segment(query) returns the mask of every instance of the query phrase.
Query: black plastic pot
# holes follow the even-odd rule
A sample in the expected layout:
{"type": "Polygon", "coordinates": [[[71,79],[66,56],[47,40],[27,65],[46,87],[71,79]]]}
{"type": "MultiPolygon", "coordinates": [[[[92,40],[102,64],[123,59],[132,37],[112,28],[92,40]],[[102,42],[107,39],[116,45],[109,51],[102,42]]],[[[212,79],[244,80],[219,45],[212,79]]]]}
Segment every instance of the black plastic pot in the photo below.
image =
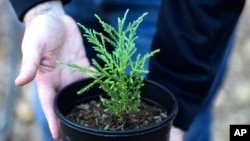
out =
{"type": "Polygon", "coordinates": [[[145,84],[142,89],[142,95],[143,100],[150,102],[159,106],[166,109],[168,113],[168,117],[163,121],[152,126],[146,127],[146,128],[130,130],[126,131],[109,131],[91,128],[82,126],[75,123],[67,119],[64,115],[76,105],[84,101],[88,101],[92,99],[96,99],[100,97],[98,96],[104,94],[104,92],[96,86],[95,86],[85,93],[81,95],[77,95],[76,92],[81,88],[89,83],[92,79],[87,79],[78,81],[69,85],[62,90],[57,96],[55,100],[54,107],[55,112],[57,115],[60,121],[61,132],[63,141],[155,141],[153,140],[162,141],[169,141],[169,137],[170,131],[172,124],[174,118],[177,113],[177,103],[170,91],[158,84],[149,80],[145,80],[145,84]]]}

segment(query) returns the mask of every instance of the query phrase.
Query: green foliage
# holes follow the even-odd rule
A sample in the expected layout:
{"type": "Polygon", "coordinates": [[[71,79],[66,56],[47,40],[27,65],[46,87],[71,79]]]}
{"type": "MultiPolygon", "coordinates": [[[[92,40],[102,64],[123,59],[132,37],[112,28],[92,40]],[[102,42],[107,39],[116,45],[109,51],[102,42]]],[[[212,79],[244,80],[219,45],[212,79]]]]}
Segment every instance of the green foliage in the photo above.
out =
{"type": "Polygon", "coordinates": [[[97,53],[97,57],[101,59],[105,64],[103,68],[95,59],[92,59],[92,64],[97,70],[90,69],[83,66],[79,66],[73,63],[63,63],[73,68],[73,71],[87,72],[89,76],[93,78],[93,82],[85,87],[78,91],[78,94],[82,94],[89,89],[94,85],[97,84],[106,92],[109,97],[108,99],[104,98],[101,98],[101,101],[106,108],[105,111],[117,117],[118,121],[122,122],[127,115],[131,113],[138,112],[141,101],[140,93],[140,89],[143,85],[143,73],[149,73],[144,67],[146,60],[152,56],[157,52],[159,52],[159,49],[151,52],[143,56],[139,54],[134,62],[131,58],[137,50],[134,42],[137,38],[136,31],[138,27],[143,20],[147,13],[142,14],[139,18],[131,22],[125,27],[125,21],[128,13],[128,9],[122,18],[118,18],[118,28],[116,29],[112,26],[106,23],[97,15],[95,15],[101,25],[106,33],[106,37],[104,34],[93,29],[88,29],[83,25],[79,24],[79,26],[83,28],[85,32],[83,36],[87,38],[88,42],[93,43],[93,48],[97,53]],[[111,52],[109,52],[106,47],[108,43],[115,49],[111,52]],[[131,68],[128,76],[126,73],[126,69],[131,68]]]}

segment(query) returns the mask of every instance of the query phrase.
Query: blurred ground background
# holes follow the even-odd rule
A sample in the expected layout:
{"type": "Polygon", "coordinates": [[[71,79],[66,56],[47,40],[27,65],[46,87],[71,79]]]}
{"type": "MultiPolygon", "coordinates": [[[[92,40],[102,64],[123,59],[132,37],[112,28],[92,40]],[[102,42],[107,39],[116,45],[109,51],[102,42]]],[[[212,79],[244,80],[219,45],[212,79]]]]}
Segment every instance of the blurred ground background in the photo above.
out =
{"type": "MultiPolygon", "coordinates": [[[[40,135],[37,127],[34,121],[34,115],[32,105],[32,96],[29,84],[21,88],[14,87],[14,79],[19,71],[20,57],[20,47],[17,45],[20,43],[21,31],[18,30],[18,26],[5,0],[0,0],[0,132],[0,141],[41,141],[40,135]],[[7,95],[11,95],[10,99],[7,95]]],[[[229,124],[250,124],[250,17],[250,1],[247,1],[244,11],[241,17],[236,35],[235,47],[229,61],[230,61],[227,75],[224,83],[214,104],[214,114],[215,122],[213,128],[213,141],[229,141],[229,124]]]]}

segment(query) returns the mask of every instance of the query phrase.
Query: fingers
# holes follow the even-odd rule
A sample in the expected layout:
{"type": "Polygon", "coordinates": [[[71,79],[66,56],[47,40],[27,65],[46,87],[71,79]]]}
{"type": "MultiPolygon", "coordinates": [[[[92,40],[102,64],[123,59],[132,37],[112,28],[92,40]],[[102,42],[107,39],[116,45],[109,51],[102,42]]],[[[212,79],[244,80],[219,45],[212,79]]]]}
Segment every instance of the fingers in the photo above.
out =
{"type": "Polygon", "coordinates": [[[54,112],[53,107],[55,97],[56,93],[49,83],[50,82],[44,82],[46,83],[40,82],[38,82],[38,91],[39,97],[43,111],[48,122],[48,123],[50,130],[51,133],[54,139],[60,139],[60,134],[59,125],[57,117],[54,112]]]}
{"type": "MultiPolygon", "coordinates": [[[[52,110],[51,113],[52,115],[50,115],[50,113],[45,114],[47,119],[50,130],[51,133],[53,138],[57,140],[61,138],[60,133],[58,120],[54,113],[52,114],[52,110]]],[[[53,109],[53,107],[49,108],[52,109],[53,109]]]]}
{"type": "Polygon", "coordinates": [[[184,131],[174,126],[173,126],[170,133],[170,141],[183,141],[184,139],[184,131]]]}

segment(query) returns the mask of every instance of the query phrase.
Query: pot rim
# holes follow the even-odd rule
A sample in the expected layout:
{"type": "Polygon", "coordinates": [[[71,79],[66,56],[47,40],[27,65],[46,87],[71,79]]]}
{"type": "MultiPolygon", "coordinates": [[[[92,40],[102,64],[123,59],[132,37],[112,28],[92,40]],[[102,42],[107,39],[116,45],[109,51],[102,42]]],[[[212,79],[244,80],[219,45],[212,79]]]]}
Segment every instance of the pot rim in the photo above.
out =
{"type": "MultiPolygon", "coordinates": [[[[160,122],[153,125],[152,125],[137,129],[125,130],[106,130],[83,126],[71,121],[67,118],[65,116],[59,109],[57,102],[60,96],[61,91],[63,91],[73,85],[82,81],[87,80],[85,79],[81,79],[70,84],[65,87],[56,95],[54,103],[54,111],[60,120],[64,122],[67,126],[69,126],[74,129],[79,130],[86,132],[90,134],[98,134],[104,136],[127,136],[143,134],[148,132],[152,132],[162,127],[162,125],[170,123],[172,119],[174,119],[177,113],[178,109],[178,105],[176,100],[171,91],[166,88],[160,84],[154,81],[147,79],[145,79],[145,81],[157,86],[158,87],[162,89],[168,93],[172,99],[174,105],[173,106],[172,110],[167,114],[167,118],[165,118],[160,122]]],[[[156,104],[154,101],[146,98],[143,98],[143,95],[142,98],[143,99],[151,103],[156,104]]],[[[95,97],[95,96],[96,95],[92,96],[95,97]]]]}

